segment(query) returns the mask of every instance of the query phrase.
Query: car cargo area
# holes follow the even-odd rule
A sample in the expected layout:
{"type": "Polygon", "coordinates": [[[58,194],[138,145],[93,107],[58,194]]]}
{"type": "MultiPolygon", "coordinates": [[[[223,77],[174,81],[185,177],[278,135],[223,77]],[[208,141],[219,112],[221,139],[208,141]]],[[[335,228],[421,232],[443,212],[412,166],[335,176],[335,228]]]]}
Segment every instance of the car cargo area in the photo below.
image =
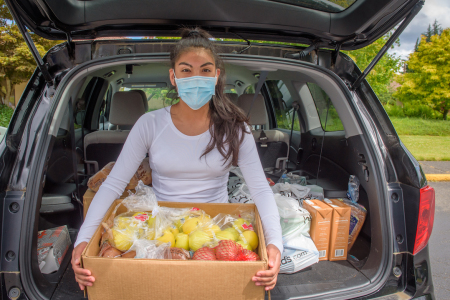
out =
{"type": "MultiPolygon", "coordinates": [[[[281,177],[280,168],[304,177],[307,184],[323,188],[323,196],[330,199],[347,198],[349,175],[356,175],[360,180],[359,202],[367,211],[365,222],[345,261],[321,261],[294,274],[279,274],[277,285],[270,295],[272,299],[302,298],[314,298],[321,299],[339,295],[342,290],[364,290],[372,283],[383,265],[385,244],[382,227],[384,209],[377,164],[371,144],[367,140],[348,97],[330,76],[311,67],[289,65],[283,61],[267,63],[233,59],[229,57],[225,60],[226,81],[225,92],[232,102],[248,113],[251,101],[256,98],[257,112],[250,115],[250,121],[262,164],[268,178],[275,182],[281,177]],[[255,89],[261,74],[265,68],[269,71],[259,97],[254,97],[255,89]],[[261,140],[261,131],[267,135],[268,140],[261,140]],[[298,103],[298,114],[294,111],[298,103]]],[[[40,199],[39,221],[33,229],[34,236],[39,231],[66,225],[72,242],[57,272],[49,274],[41,274],[36,257],[32,259],[33,280],[38,290],[48,298],[69,300],[83,298],[83,293],[78,287],[70,262],[74,243],[83,219],[82,197],[86,191],[88,179],[108,163],[117,159],[127,135],[133,124],[118,126],[111,121],[112,101],[115,97],[140,97],[147,112],[159,109],[167,109],[172,104],[177,102],[177,92],[170,86],[168,60],[154,61],[121,61],[98,66],[72,84],[66,98],[58,101],[66,103],[54,117],[57,128],[48,152],[50,156],[40,199]],[[71,122],[69,105],[73,106],[75,134],[71,134],[71,122]],[[77,190],[77,180],[79,201],[72,196],[77,190]],[[74,173],[74,157],[76,161],[76,169],[74,173]]],[[[34,238],[32,253],[36,253],[38,239],[34,238]]]]}

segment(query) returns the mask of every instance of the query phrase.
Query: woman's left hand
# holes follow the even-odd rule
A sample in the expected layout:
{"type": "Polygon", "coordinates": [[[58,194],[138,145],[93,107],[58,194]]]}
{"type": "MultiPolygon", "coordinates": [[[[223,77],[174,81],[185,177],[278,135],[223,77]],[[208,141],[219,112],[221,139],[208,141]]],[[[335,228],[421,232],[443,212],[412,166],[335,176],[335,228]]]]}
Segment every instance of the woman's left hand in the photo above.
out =
{"type": "Polygon", "coordinates": [[[265,286],[266,291],[272,290],[275,286],[277,281],[277,277],[280,270],[281,258],[281,254],[278,248],[272,244],[269,244],[266,249],[267,249],[268,258],[269,262],[268,263],[269,269],[265,271],[259,271],[252,279],[257,286],[265,286]]]}

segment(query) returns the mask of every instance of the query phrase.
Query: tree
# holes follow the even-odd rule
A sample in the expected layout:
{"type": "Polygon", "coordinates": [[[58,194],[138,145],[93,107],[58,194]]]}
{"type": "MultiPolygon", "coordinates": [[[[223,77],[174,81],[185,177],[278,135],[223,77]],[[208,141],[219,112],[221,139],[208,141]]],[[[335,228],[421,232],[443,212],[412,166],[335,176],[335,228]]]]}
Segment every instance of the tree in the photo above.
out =
{"type": "MultiPolygon", "coordinates": [[[[0,0],[0,96],[2,104],[7,104],[14,91],[14,86],[19,83],[27,81],[29,79],[36,67],[36,63],[8,9],[3,0],[0,0]]],[[[62,41],[50,41],[31,33],[32,38],[41,57],[52,47],[62,41]]]]}
{"type": "Polygon", "coordinates": [[[435,22],[434,20],[432,31],[433,35],[441,35],[443,31],[443,30],[442,26],[438,23],[436,19],[435,18],[435,22]]]}
{"type": "Polygon", "coordinates": [[[423,36],[417,51],[409,55],[408,67],[413,71],[410,73],[406,73],[402,76],[400,81],[401,85],[396,92],[394,96],[404,103],[409,102],[417,102],[428,105],[434,110],[441,113],[446,121],[448,112],[450,108],[450,28],[442,31],[441,35],[432,35],[430,42],[426,42],[426,36],[423,36]]]}
{"type": "MultiPolygon", "coordinates": [[[[396,74],[400,69],[401,65],[401,59],[395,54],[386,53],[367,76],[367,80],[380,100],[383,104],[387,103],[392,97],[392,92],[390,85],[393,81],[396,74]]],[[[369,64],[379,51],[385,44],[392,34],[393,33],[388,33],[370,45],[358,50],[350,51],[343,51],[352,58],[361,70],[364,70],[369,64]]],[[[393,48],[400,45],[399,40],[397,40],[392,47],[393,48]]]]}
{"type": "Polygon", "coordinates": [[[432,36],[437,35],[441,35],[443,31],[443,29],[436,19],[435,20],[432,26],[430,23],[426,31],[422,33],[420,38],[417,39],[416,44],[414,51],[417,52],[418,46],[421,40],[421,37],[424,36],[426,37],[426,42],[430,42],[432,36]]]}
{"type": "Polygon", "coordinates": [[[418,47],[420,42],[420,38],[417,38],[415,45],[414,50],[416,53],[418,51],[418,47]]]}

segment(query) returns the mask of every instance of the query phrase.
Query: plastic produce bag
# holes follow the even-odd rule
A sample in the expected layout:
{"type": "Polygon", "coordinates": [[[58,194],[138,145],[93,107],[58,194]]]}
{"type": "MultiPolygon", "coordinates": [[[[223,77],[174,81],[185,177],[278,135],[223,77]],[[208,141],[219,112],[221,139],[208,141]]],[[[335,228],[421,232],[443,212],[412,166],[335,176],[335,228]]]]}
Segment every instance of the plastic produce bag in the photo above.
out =
{"type": "Polygon", "coordinates": [[[359,198],[359,190],[360,182],[358,178],[354,175],[350,175],[349,181],[348,184],[348,190],[347,195],[348,199],[355,203],[358,202],[359,198]]]}
{"type": "Polygon", "coordinates": [[[287,183],[278,183],[271,187],[274,193],[278,193],[285,196],[294,198],[298,200],[307,197],[310,191],[310,188],[308,187],[297,184],[292,184],[285,182],[287,183]]]}
{"type": "Polygon", "coordinates": [[[142,239],[136,239],[130,249],[130,251],[136,251],[136,255],[135,258],[158,259],[172,259],[172,255],[170,249],[170,243],[159,243],[158,241],[142,239]]]}
{"type": "Polygon", "coordinates": [[[274,194],[280,216],[280,222],[282,229],[282,235],[284,249],[281,258],[281,262],[280,273],[291,274],[301,270],[319,261],[319,253],[314,243],[309,235],[311,220],[311,216],[308,211],[300,207],[299,202],[295,199],[278,194],[274,194]]]}
{"type": "Polygon", "coordinates": [[[230,199],[234,193],[244,184],[245,184],[245,181],[239,167],[232,167],[229,171],[237,176],[229,177],[229,178],[227,186],[227,191],[230,199]]]}
{"type": "Polygon", "coordinates": [[[227,190],[229,197],[243,184],[243,181],[238,177],[230,177],[227,184],[227,190]]]}
{"type": "Polygon", "coordinates": [[[296,184],[304,186],[307,184],[306,177],[295,174],[291,172],[284,174],[279,178],[278,183],[285,183],[296,184]]]}
{"type": "Polygon", "coordinates": [[[292,198],[283,196],[279,194],[274,195],[278,209],[280,217],[280,221],[283,235],[288,235],[292,234],[309,236],[311,223],[311,216],[309,212],[301,207],[300,206],[298,201],[292,198]]]}
{"type": "Polygon", "coordinates": [[[245,212],[236,215],[226,214],[218,214],[213,219],[201,226],[200,226],[194,231],[189,234],[189,246],[191,251],[196,251],[204,247],[215,247],[223,240],[230,240],[239,244],[242,248],[253,251],[257,248],[260,239],[254,230],[254,213],[245,212]]]}
{"type": "Polygon", "coordinates": [[[136,193],[132,193],[122,201],[122,205],[124,205],[130,211],[138,212],[139,211],[152,211],[159,206],[155,194],[151,187],[147,186],[140,180],[137,185],[135,189],[136,193]]]}
{"type": "Polygon", "coordinates": [[[241,204],[250,203],[254,203],[251,197],[251,195],[248,186],[244,183],[238,187],[238,188],[233,191],[229,197],[229,202],[234,203],[243,203],[241,204]]]}

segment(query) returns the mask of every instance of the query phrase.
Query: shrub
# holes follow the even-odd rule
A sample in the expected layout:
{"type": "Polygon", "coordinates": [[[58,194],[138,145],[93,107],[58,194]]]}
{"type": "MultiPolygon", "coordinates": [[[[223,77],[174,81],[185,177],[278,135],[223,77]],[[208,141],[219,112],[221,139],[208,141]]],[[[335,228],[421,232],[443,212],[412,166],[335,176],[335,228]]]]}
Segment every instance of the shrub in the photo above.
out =
{"type": "Polygon", "coordinates": [[[0,104],[0,127],[8,127],[10,121],[13,113],[14,111],[15,110],[11,108],[6,105],[2,104],[0,104]]]}
{"type": "Polygon", "coordinates": [[[390,117],[408,117],[412,118],[433,119],[443,119],[443,114],[433,109],[429,106],[424,104],[420,104],[416,102],[412,102],[410,103],[405,103],[403,107],[396,105],[389,105],[391,104],[384,105],[385,110],[390,117]]]}

